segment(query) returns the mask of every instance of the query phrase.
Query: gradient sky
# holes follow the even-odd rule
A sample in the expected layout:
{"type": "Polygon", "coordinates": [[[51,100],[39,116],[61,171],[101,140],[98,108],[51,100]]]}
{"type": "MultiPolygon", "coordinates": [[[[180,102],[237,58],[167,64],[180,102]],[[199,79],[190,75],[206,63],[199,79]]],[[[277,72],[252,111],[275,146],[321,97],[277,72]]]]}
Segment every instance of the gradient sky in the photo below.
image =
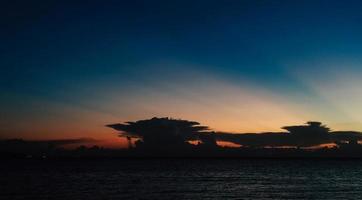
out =
{"type": "Polygon", "coordinates": [[[106,124],[147,118],[167,116],[197,121],[218,131],[244,132],[279,131],[281,126],[301,124],[308,120],[318,120],[327,124],[335,130],[362,130],[362,11],[362,3],[358,1],[227,1],[142,1],[91,1],[86,3],[79,1],[6,1],[1,3],[0,88],[0,138],[53,139],[87,137],[116,142],[122,142],[112,130],[103,126],[106,124]]]}

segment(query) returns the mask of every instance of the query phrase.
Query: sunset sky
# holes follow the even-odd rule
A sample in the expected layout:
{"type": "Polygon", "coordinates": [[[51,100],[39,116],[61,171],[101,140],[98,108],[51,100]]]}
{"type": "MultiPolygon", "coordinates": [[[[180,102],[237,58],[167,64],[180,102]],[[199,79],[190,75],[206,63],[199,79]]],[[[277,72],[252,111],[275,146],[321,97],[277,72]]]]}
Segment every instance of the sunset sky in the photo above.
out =
{"type": "Polygon", "coordinates": [[[322,121],[334,130],[353,130],[362,131],[362,3],[358,1],[240,1],[233,0],[213,1],[131,1],[92,1],[87,3],[79,1],[5,1],[1,7],[0,84],[0,138],[20,138],[36,140],[74,138],[92,138],[103,141],[108,145],[123,145],[123,140],[118,138],[115,131],[104,126],[108,124],[156,117],[169,117],[197,121],[217,131],[242,132],[281,131],[280,126],[302,124],[309,120],[322,121]]]}

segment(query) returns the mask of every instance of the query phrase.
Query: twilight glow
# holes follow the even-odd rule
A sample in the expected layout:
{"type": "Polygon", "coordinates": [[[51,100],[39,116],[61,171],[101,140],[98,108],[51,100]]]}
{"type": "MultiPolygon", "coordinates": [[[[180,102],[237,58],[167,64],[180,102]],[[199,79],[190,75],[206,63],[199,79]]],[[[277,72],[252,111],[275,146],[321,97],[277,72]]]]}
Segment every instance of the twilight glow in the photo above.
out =
{"type": "Polygon", "coordinates": [[[4,53],[1,60],[0,77],[0,138],[19,138],[39,140],[74,138],[95,138],[101,145],[115,147],[127,145],[125,139],[117,137],[105,124],[151,118],[155,116],[194,120],[216,131],[247,132],[280,131],[283,125],[301,124],[309,120],[317,120],[329,125],[334,130],[351,130],[362,131],[362,52],[361,41],[362,3],[357,1],[346,2],[338,1],[178,1],[121,1],[110,4],[100,1],[96,3],[73,4],[64,2],[38,4],[29,2],[21,6],[8,3],[3,21],[5,29],[0,35],[3,40],[0,48],[4,53]]]}

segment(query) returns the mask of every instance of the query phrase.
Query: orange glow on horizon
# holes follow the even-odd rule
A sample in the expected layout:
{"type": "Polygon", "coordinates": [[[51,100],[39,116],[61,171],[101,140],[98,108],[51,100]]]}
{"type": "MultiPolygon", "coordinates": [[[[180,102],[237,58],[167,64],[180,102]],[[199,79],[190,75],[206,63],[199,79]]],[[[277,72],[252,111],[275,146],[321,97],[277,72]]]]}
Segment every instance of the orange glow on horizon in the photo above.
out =
{"type": "MultiPolygon", "coordinates": [[[[241,147],[241,145],[231,142],[225,141],[216,141],[217,145],[221,147],[227,147],[234,148],[241,147]]],[[[190,140],[187,142],[193,145],[198,145],[202,142],[199,140],[190,140]]]]}
{"type": "Polygon", "coordinates": [[[237,148],[241,147],[242,145],[237,144],[232,142],[224,141],[217,141],[217,145],[222,147],[237,148]]]}
{"type": "Polygon", "coordinates": [[[87,142],[84,142],[73,144],[62,145],[63,148],[68,149],[75,149],[81,146],[86,146],[84,147],[90,148],[96,146],[102,148],[119,149],[128,148],[128,142],[126,138],[122,137],[117,137],[117,138],[105,140],[99,140],[87,142]]]}
{"type": "Polygon", "coordinates": [[[334,148],[338,146],[339,145],[337,145],[334,143],[325,143],[327,144],[322,144],[314,146],[308,147],[303,147],[303,149],[309,149],[313,150],[314,149],[329,148],[334,148]]]}

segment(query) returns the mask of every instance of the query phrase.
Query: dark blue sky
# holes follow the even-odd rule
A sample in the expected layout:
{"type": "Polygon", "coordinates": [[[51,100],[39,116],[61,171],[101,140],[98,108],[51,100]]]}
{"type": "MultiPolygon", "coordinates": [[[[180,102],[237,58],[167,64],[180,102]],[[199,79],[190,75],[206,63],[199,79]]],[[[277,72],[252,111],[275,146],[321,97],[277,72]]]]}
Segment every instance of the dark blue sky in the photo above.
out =
{"type": "MultiPolygon", "coordinates": [[[[362,128],[358,112],[362,105],[358,101],[362,96],[357,89],[361,73],[362,37],[362,3],[358,1],[231,1],[91,1],[86,3],[82,1],[4,1],[1,7],[1,69],[0,73],[1,109],[5,111],[1,133],[5,135],[33,136],[42,137],[72,136],[70,129],[101,120],[95,126],[99,127],[109,119],[131,120],[154,115],[165,115],[181,118],[195,118],[217,129],[244,130],[263,130],[267,128],[276,129],[285,123],[312,118],[329,122],[338,127],[350,126],[358,129],[362,128]],[[45,120],[50,124],[74,124],[68,131],[43,126],[45,120]],[[262,126],[263,121],[270,119],[270,113],[275,113],[274,121],[262,126]],[[236,121],[245,121],[255,127],[244,126],[241,122],[238,126],[236,121]],[[74,120],[66,121],[73,114],[77,116],[74,120]],[[220,99],[220,95],[231,99],[220,99]],[[218,114],[210,117],[209,112],[218,114]],[[195,106],[200,113],[194,113],[195,106]],[[221,116],[229,121],[219,120],[221,116]]],[[[79,128],[76,135],[94,134],[91,127],[85,130],[79,128]]]]}

